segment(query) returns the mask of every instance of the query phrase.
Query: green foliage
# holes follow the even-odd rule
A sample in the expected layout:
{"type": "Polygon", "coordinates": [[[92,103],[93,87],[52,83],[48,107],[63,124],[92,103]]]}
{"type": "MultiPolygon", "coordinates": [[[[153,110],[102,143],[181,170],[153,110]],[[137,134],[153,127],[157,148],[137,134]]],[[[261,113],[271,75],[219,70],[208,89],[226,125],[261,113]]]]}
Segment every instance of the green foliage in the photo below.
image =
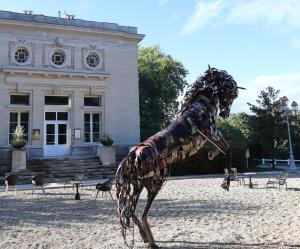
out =
{"type": "Polygon", "coordinates": [[[20,125],[19,124],[13,132],[12,146],[16,149],[22,149],[26,144],[26,140],[24,138],[24,131],[25,131],[23,126],[20,125]]]}
{"type": "Polygon", "coordinates": [[[113,144],[113,140],[109,135],[105,134],[101,137],[100,141],[102,145],[103,144],[105,146],[111,146],[113,144]]]}
{"type": "Polygon", "coordinates": [[[273,159],[286,151],[287,146],[287,133],[286,124],[283,117],[278,109],[278,106],[280,99],[279,95],[280,91],[276,90],[272,87],[267,87],[265,91],[261,91],[256,101],[258,105],[255,105],[248,103],[250,110],[256,115],[253,117],[252,128],[253,133],[252,136],[252,140],[257,142],[262,145],[263,157],[273,159]]]}
{"type": "Polygon", "coordinates": [[[179,104],[177,99],[187,85],[185,78],[187,74],[187,71],[180,61],[175,60],[169,55],[164,54],[158,46],[152,46],[154,47],[140,48],[138,55],[139,77],[139,88],[140,106],[141,138],[143,140],[168,126],[176,114],[177,113],[179,104]]]}

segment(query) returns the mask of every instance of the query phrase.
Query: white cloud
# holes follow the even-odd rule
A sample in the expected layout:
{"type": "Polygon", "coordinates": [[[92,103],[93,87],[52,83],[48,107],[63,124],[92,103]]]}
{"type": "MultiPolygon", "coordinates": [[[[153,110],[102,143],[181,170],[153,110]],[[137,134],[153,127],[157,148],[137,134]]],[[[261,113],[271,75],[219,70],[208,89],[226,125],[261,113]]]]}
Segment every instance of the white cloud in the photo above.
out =
{"type": "Polygon", "coordinates": [[[300,0],[247,0],[249,1],[240,0],[232,1],[218,0],[208,1],[198,0],[194,11],[185,25],[182,30],[182,34],[189,34],[194,32],[212,22],[222,23],[227,22],[238,24],[242,24],[241,23],[250,25],[255,24],[259,24],[263,26],[267,26],[278,27],[285,30],[300,29],[300,0]]]}
{"type": "Polygon", "coordinates": [[[279,96],[286,96],[289,98],[290,102],[295,101],[300,105],[300,73],[291,73],[293,74],[270,75],[266,75],[258,76],[253,79],[248,81],[245,85],[241,85],[247,88],[247,90],[240,90],[238,99],[233,103],[232,109],[232,113],[243,112],[251,113],[248,106],[247,103],[256,104],[256,100],[260,92],[266,89],[269,85],[280,91],[279,96]]]}
{"type": "Polygon", "coordinates": [[[194,12],[187,22],[183,28],[182,33],[184,35],[191,33],[205,26],[210,22],[215,19],[218,19],[218,16],[224,6],[223,5],[222,0],[219,0],[215,1],[208,1],[210,2],[204,1],[199,1],[197,4],[194,12]]]}

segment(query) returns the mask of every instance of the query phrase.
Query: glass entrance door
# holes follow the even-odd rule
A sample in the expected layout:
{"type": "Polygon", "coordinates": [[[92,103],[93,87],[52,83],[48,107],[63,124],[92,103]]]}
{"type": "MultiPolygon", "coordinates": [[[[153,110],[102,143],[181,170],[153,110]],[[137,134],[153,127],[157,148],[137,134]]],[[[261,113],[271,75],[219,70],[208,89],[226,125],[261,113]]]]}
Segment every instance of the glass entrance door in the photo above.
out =
{"type": "Polygon", "coordinates": [[[68,113],[66,112],[46,112],[45,115],[45,135],[44,152],[44,156],[65,156],[69,155],[69,147],[68,120],[68,113]]]}

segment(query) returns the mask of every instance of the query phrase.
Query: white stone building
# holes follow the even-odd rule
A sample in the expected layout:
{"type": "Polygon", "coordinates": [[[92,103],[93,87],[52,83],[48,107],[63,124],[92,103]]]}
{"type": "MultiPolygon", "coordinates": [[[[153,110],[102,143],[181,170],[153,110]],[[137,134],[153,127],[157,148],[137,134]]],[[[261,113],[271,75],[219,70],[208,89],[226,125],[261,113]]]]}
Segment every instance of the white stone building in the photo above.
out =
{"type": "Polygon", "coordinates": [[[93,153],[101,135],[105,133],[112,137],[117,147],[128,146],[138,143],[140,139],[139,118],[138,74],[137,56],[138,44],[144,36],[137,33],[137,28],[117,25],[112,23],[96,22],[75,19],[71,16],[64,18],[35,15],[29,12],[25,14],[4,11],[0,11],[0,158],[2,162],[10,159],[10,140],[13,129],[19,124],[25,127],[28,142],[27,146],[28,158],[89,155],[93,153]]]}

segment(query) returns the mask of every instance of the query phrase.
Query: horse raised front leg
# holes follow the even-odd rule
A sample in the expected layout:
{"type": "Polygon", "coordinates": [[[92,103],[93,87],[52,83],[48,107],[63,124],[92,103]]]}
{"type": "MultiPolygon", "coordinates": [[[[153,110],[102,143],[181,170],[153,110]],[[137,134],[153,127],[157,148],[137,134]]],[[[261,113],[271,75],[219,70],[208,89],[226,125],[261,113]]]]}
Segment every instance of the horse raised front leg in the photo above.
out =
{"type": "Polygon", "coordinates": [[[151,206],[153,201],[157,195],[159,191],[158,189],[156,192],[149,192],[149,189],[148,191],[148,195],[147,200],[142,216],[142,222],[143,226],[145,229],[147,233],[148,241],[149,245],[151,249],[155,249],[159,247],[155,244],[155,241],[153,237],[152,232],[150,228],[149,224],[147,220],[147,215],[149,210],[151,206]]]}

